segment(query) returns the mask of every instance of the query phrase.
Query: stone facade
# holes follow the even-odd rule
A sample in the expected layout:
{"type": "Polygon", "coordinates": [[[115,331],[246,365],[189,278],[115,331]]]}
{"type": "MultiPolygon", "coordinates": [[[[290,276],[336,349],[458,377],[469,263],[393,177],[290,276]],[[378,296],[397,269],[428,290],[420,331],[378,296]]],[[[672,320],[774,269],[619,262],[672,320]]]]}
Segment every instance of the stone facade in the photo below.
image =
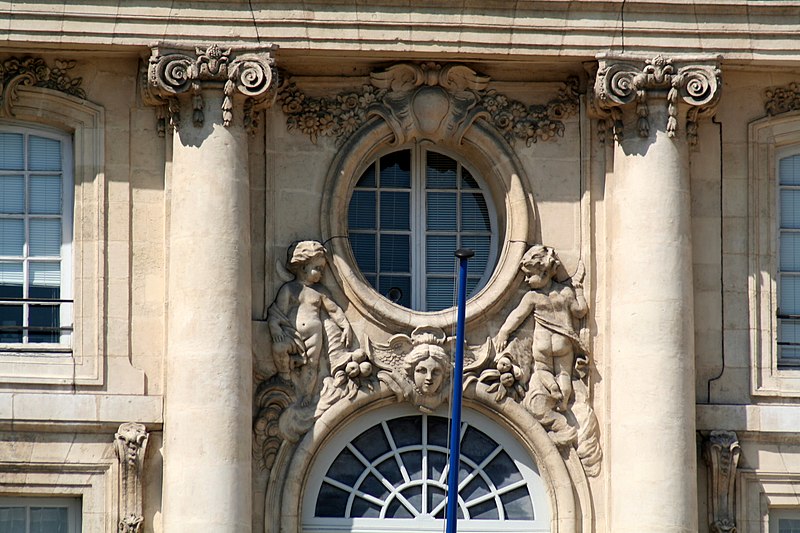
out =
{"type": "MultiPolygon", "coordinates": [[[[97,4],[0,3],[0,132],[45,132],[69,140],[72,228],[61,269],[70,268],[59,305],[69,310],[68,340],[54,343],[0,342],[0,509],[47,501],[75,503],[81,532],[312,532],[325,517],[316,487],[351,490],[327,469],[346,454],[363,467],[388,487],[393,483],[354,443],[373,421],[391,440],[390,415],[423,421],[448,416],[456,312],[424,303],[435,280],[452,280],[451,249],[412,244],[407,277],[427,281],[409,289],[392,268],[370,267],[355,238],[449,238],[488,245],[472,262],[477,288],[467,303],[463,406],[529,475],[530,499],[545,525],[525,517],[526,530],[564,533],[701,532],[775,533],[780,520],[800,520],[800,375],[778,330],[793,319],[782,229],[787,214],[778,162],[800,153],[800,2],[708,1],[439,2],[249,2],[206,1],[97,4]],[[411,176],[431,152],[452,162],[459,186],[369,184],[399,152],[408,153],[411,176]],[[366,204],[374,226],[358,226],[354,197],[412,191],[410,227],[384,229],[390,208],[366,204]],[[455,217],[474,199],[488,229],[442,229],[432,217],[431,188],[454,199],[455,217]]],[[[393,497],[410,511],[413,497],[398,491],[370,501],[388,515],[393,497]]],[[[435,524],[431,504],[423,504],[421,528],[435,524]]],[[[488,524],[487,529],[514,529],[512,518],[488,524]]],[[[0,200],[0,222],[18,216],[0,200]]],[[[490,465],[492,456],[472,466],[476,477],[490,465]]],[[[363,526],[348,517],[341,531],[363,526]]],[[[0,180],[14,174],[0,163],[0,180]]]]}

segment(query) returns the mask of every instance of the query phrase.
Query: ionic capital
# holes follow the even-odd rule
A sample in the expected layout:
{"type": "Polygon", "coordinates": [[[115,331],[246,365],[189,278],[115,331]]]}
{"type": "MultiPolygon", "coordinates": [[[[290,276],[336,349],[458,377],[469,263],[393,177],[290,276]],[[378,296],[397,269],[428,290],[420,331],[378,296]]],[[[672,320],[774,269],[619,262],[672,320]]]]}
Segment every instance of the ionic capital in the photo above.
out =
{"type": "Polygon", "coordinates": [[[227,127],[232,124],[234,99],[244,96],[245,127],[252,129],[254,118],[251,114],[255,105],[267,99],[273,86],[274,74],[274,45],[251,49],[223,48],[215,43],[205,48],[196,46],[193,50],[160,46],[153,47],[146,68],[142,69],[142,92],[144,103],[159,107],[159,134],[163,135],[165,128],[165,119],[168,115],[171,128],[177,128],[180,122],[181,100],[190,98],[193,111],[192,122],[195,127],[201,127],[205,120],[204,105],[202,91],[210,89],[217,89],[223,91],[224,97],[221,107],[222,124],[227,127]]]}
{"type": "Polygon", "coordinates": [[[638,134],[648,138],[650,130],[648,103],[661,101],[668,109],[668,122],[664,126],[669,136],[674,137],[678,128],[679,108],[686,108],[685,132],[690,146],[697,143],[697,121],[700,116],[710,114],[718,101],[721,88],[721,75],[718,56],[685,60],[675,60],[658,55],[650,60],[623,56],[600,55],[598,59],[598,66],[593,85],[590,89],[590,98],[594,112],[600,120],[601,140],[606,130],[611,130],[618,141],[623,138],[623,127],[622,114],[624,109],[634,109],[638,118],[637,122],[638,134]]]}

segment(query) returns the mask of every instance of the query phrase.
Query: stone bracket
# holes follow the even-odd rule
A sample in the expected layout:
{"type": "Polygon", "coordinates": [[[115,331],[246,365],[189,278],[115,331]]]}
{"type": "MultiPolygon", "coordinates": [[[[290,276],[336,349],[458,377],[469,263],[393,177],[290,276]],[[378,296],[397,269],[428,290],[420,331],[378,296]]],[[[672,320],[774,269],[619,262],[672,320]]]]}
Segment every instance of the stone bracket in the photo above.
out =
{"type": "Polygon", "coordinates": [[[735,506],[735,480],[739,456],[741,451],[736,433],[731,431],[711,431],[703,441],[703,457],[706,463],[708,470],[709,502],[709,530],[713,533],[736,533],[735,506]]]}
{"type": "Polygon", "coordinates": [[[142,499],[143,486],[142,479],[143,467],[149,434],[146,430],[144,425],[136,423],[123,423],[119,427],[114,439],[115,452],[120,464],[119,474],[120,500],[118,529],[120,533],[139,533],[142,529],[142,525],[144,521],[142,499]]]}

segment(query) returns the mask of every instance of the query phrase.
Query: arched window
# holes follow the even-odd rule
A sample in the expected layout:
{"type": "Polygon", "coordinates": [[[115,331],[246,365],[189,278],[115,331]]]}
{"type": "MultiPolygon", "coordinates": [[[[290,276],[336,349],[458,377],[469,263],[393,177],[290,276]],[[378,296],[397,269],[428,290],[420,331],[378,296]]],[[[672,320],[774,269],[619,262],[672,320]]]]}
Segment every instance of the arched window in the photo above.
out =
{"type": "MultiPolygon", "coordinates": [[[[380,411],[361,419],[335,438],[319,455],[311,472],[304,499],[303,530],[307,533],[322,531],[442,531],[445,517],[448,464],[448,420],[444,417],[395,411],[380,411]]],[[[461,432],[461,452],[458,509],[460,531],[550,531],[550,516],[548,502],[537,468],[518,443],[495,424],[473,412],[465,412],[461,432]]]]}
{"type": "Polygon", "coordinates": [[[367,282],[381,294],[393,302],[405,307],[421,311],[438,311],[452,307],[455,281],[453,251],[463,247],[474,249],[475,257],[470,261],[467,288],[470,297],[485,285],[496,263],[498,224],[487,190],[480,177],[462,162],[438,151],[419,146],[383,154],[368,166],[355,185],[348,207],[348,234],[354,257],[367,282]]]}

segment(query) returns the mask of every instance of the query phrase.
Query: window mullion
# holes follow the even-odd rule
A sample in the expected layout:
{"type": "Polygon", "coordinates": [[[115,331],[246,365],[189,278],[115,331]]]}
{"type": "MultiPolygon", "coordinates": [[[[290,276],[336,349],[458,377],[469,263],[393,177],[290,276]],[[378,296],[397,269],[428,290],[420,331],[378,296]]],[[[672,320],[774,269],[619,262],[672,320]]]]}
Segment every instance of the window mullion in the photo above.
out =
{"type": "Polygon", "coordinates": [[[427,310],[426,293],[426,229],[427,211],[425,183],[425,158],[426,152],[424,148],[415,145],[412,152],[412,207],[411,211],[412,249],[411,273],[412,281],[412,307],[423,310],[427,310]]]}

